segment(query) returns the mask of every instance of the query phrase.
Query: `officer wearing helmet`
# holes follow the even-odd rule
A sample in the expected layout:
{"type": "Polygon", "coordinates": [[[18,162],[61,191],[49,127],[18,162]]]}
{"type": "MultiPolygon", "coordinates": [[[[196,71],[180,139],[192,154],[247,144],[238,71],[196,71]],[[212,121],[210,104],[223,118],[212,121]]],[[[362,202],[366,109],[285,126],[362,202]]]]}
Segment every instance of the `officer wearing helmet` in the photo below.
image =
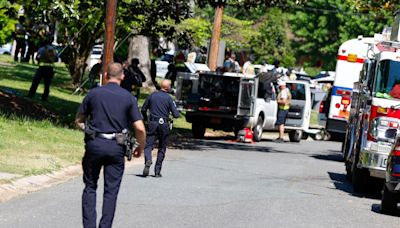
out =
{"type": "Polygon", "coordinates": [[[48,34],[47,38],[39,49],[37,53],[36,59],[39,65],[39,67],[36,72],[32,80],[32,83],[29,91],[28,96],[32,98],[35,96],[37,88],[43,77],[44,85],[44,91],[41,97],[43,101],[47,101],[50,90],[50,85],[52,80],[54,76],[54,62],[58,61],[58,56],[57,52],[55,48],[52,44],[51,34],[48,34]]]}

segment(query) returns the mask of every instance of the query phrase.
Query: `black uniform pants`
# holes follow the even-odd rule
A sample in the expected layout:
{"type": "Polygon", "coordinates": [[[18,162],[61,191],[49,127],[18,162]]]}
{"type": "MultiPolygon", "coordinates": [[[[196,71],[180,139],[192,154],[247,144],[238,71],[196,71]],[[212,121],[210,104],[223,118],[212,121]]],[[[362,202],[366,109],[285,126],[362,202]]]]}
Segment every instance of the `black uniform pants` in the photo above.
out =
{"type": "Polygon", "coordinates": [[[39,84],[43,77],[44,83],[44,91],[42,95],[42,100],[47,100],[50,90],[50,85],[52,80],[54,76],[54,72],[53,67],[49,66],[39,66],[33,78],[31,86],[29,92],[28,96],[30,97],[34,97],[36,93],[37,88],[39,84]]]}
{"type": "Polygon", "coordinates": [[[82,196],[82,203],[83,225],[86,228],[96,228],[96,194],[97,184],[101,168],[103,167],[104,181],[104,188],[102,214],[99,226],[101,228],[107,228],[112,227],[112,224],[116,207],[117,197],[124,170],[124,152],[121,146],[117,145],[115,140],[110,140],[99,138],[97,138],[86,143],[86,151],[82,161],[83,171],[83,180],[85,187],[82,196]]]}
{"type": "Polygon", "coordinates": [[[28,41],[28,48],[27,52],[25,56],[25,62],[28,62],[29,64],[30,59],[32,59],[32,63],[35,63],[34,56],[34,54],[37,50],[37,48],[34,42],[32,41],[28,41]]]}
{"type": "Polygon", "coordinates": [[[161,171],[163,161],[165,157],[166,149],[168,143],[168,139],[170,131],[168,121],[163,124],[159,124],[158,121],[149,121],[149,124],[147,134],[145,150],[144,149],[145,157],[145,164],[148,160],[152,161],[152,150],[155,142],[158,138],[159,143],[158,144],[158,150],[157,159],[155,167],[155,174],[159,174],[161,171]]]}
{"type": "Polygon", "coordinates": [[[21,53],[20,56],[21,62],[23,61],[25,53],[26,46],[26,42],[24,38],[17,38],[16,41],[16,48],[14,54],[14,61],[18,61],[18,54],[21,53]]]}

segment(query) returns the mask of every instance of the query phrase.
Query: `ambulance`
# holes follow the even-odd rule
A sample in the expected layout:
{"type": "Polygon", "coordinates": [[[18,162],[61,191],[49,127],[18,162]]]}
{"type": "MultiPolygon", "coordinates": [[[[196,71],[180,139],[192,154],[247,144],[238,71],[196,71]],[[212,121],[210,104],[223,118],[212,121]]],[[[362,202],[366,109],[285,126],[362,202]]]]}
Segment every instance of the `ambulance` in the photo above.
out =
{"type": "Polygon", "coordinates": [[[330,101],[326,102],[328,106],[329,110],[327,114],[326,129],[331,135],[335,134],[336,135],[344,136],[346,132],[346,128],[350,113],[351,99],[354,83],[358,81],[360,76],[360,72],[362,69],[365,58],[366,59],[368,51],[368,43],[374,42],[374,38],[365,38],[360,36],[356,39],[352,39],[345,42],[339,47],[336,67],[334,84],[331,90],[330,101]]]}

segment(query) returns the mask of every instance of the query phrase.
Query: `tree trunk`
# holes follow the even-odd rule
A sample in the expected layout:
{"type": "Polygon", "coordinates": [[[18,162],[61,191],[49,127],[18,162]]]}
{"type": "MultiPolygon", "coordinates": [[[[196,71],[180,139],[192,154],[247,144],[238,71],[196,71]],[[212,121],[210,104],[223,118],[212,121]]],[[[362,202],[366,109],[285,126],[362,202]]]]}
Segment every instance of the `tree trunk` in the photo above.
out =
{"type": "Polygon", "coordinates": [[[149,38],[145,36],[141,35],[137,35],[139,36],[135,36],[130,39],[129,50],[128,58],[129,62],[130,62],[132,58],[138,58],[140,63],[139,67],[146,77],[146,81],[143,86],[148,87],[154,87],[154,86],[151,79],[150,70],[150,64],[149,43],[149,38]]]}
{"type": "Polygon", "coordinates": [[[70,72],[72,76],[73,81],[73,85],[78,86],[84,79],[82,78],[86,68],[86,61],[88,57],[89,56],[85,56],[77,55],[75,59],[72,61],[74,61],[73,68],[74,69],[73,72],[70,72]]]}

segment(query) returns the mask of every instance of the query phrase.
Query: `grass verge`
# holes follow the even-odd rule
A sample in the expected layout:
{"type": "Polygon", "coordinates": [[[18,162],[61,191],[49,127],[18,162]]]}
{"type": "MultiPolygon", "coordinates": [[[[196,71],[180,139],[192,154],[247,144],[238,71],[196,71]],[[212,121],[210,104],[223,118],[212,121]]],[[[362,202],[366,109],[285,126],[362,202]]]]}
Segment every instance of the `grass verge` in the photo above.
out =
{"type": "MultiPolygon", "coordinates": [[[[56,64],[55,71],[56,71],[54,79],[51,85],[49,98],[47,102],[43,102],[39,99],[44,89],[43,82],[38,86],[36,97],[32,99],[25,98],[31,84],[32,78],[38,66],[26,63],[15,63],[11,56],[0,55],[0,90],[14,96],[15,100],[21,102],[15,104],[15,110],[2,110],[0,105],[0,172],[4,172],[25,175],[36,175],[58,170],[64,167],[80,163],[84,151],[83,134],[74,129],[73,122],[76,111],[85,94],[72,95],[74,89],[71,85],[71,80],[68,72],[63,64],[56,64]],[[38,114],[31,113],[26,111],[22,113],[15,111],[25,107],[18,107],[28,105],[43,108],[54,114],[51,119],[44,118],[38,114]]],[[[191,125],[185,121],[183,114],[179,119],[175,120],[172,141],[180,140],[177,136],[188,133],[191,125]]],[[[139,103],[140,106],[151,91],[143,87],[139,103]]],[[[14,106],[14,101],[11,102],[14,106]]]]}

